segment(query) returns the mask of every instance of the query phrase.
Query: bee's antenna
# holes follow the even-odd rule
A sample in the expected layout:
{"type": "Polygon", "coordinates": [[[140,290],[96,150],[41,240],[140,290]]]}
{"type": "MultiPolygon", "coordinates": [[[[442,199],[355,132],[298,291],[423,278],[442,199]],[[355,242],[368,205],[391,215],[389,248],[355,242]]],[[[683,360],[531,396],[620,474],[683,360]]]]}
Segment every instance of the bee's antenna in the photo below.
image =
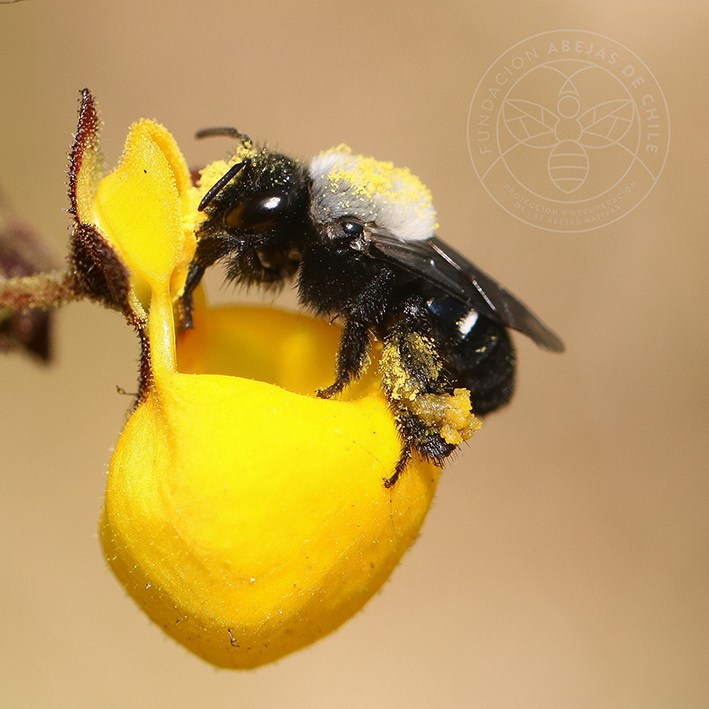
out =
{"type": "Polygon", "coordinates": [[[204,211],[204,210],[231,180],[236,175],[244,168],[248,166],[251,162],[250,158],[245,158],[244,160],[231,166],[227,172],[209,189],[202,199],[198,207],[198,211],[204,211]]]}
{"type": "Polygon", "coordinates": [[[244,143],[251,144],[252,142],[249,136],[239,131],[233,127],[211,127],[209,128],[201,129],[195,133],[195,138],[200,139],[207,137],[229,137],[244,143]]]}

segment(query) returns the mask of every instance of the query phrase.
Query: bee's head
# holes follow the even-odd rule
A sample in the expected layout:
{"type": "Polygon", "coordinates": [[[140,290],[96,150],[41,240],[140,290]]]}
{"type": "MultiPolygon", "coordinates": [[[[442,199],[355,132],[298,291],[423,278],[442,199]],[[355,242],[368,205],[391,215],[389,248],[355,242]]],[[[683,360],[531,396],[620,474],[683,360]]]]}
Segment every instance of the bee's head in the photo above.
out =
{"type": "Polygon", "coordinates": [[[206,194],[199,207],[207,216],[198,229],[198,256],[203,254],[205,262],[211,262],[228,256],[228,277],[249,282],[272,282],[281,280],[296,270],[303,242],[309,228],[307,173],[303,165],[282,154],[269,151],[266,147],[255,148],[249,143],[243,143],[232,160],[231,166],[206,194]]]}

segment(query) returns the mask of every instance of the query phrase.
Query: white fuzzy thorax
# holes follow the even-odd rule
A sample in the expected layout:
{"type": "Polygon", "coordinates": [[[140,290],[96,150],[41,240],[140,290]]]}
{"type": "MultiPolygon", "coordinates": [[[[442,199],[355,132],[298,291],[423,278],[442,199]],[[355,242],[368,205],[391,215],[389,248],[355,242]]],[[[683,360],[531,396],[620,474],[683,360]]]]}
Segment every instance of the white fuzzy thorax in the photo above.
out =
{"type": "Polygon", "coordinates": [[[387,231],[401,240],[424,240],[433,236],[437,227],[436,216],[429,189],[406,168],[396,168],[393,164],[354,154],[345,146],[339,146],[317,155],[311,162],[310,167],[313,195],[311,210],[314,219],[320,223],[327,223],[349,216],[387,231]]]}

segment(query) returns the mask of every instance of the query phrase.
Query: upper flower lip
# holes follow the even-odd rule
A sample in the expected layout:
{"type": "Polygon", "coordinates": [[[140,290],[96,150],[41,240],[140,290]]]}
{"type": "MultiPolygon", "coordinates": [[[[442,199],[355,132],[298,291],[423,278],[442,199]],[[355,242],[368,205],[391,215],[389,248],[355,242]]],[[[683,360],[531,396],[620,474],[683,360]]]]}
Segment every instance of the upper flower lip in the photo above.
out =
{"type": "MultiPolygon", "coordinates": [[[[151,290],[167,287],[174,297],[181,290],[196,244],[194,233],[194,203],[198,199],[187,164],[171,134],[162,126],[154,121],[143,119],[131,125],[120,162],[112,172],[103,176],[103,159],[100,148],[98,111],[92,95],[84,89],[79,116],[79,127],[70,160],[70,194],[71,210],[76,220],[75,231],[94,229],[105,243],[103,248],[96,248],[91,251],[113,251],[127,270],[131,290],[136,297],[131,306],[139,311],[147,308],[151,290]]],[[[110,254],[92,254],[92,266],[104,270],[110,254]]],[[[119,274],[114,273],[106,277],[115,284],[119,274]]],[[[118,307],[125,310],[125,303],[113,303],[118,307]]],[[[106,293],[93,293],[105,300],[106,293]]],[[[77,247],[74,242],[75,264],[77,247]]]]}
{"type": "Polygon", "coordinates": [[[195,234],[186,227],[191,204],[189,193],[192,188],[188,168],[172,137],[165,128],[149,120],[141,120],[131,127],[120,164],[115,170],[101,180],[97,189],[94,206],[94,222],[122,256],[132,273],[148,282],[151,288],[159,287],[170,280],[176,272],[183,280],[195,249],[195,234]]]}

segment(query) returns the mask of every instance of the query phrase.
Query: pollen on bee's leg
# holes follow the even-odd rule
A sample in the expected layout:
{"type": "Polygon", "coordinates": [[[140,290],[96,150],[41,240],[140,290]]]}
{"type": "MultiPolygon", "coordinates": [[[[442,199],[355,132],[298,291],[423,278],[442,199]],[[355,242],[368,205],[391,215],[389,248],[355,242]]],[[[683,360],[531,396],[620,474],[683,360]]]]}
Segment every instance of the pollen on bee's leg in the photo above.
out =
{"type": "Polygon", "coordinates": [[[457,446],[470,438],[481,427],[481,422],[474,415],[471,407],[469,390],[462,388],[455,388],[452,394],[435,394],[425,393],[420,395],[412,402],[410,409],[413,415],[426,426],[428,430],[437,434],[449,445],[457,446]]]}

